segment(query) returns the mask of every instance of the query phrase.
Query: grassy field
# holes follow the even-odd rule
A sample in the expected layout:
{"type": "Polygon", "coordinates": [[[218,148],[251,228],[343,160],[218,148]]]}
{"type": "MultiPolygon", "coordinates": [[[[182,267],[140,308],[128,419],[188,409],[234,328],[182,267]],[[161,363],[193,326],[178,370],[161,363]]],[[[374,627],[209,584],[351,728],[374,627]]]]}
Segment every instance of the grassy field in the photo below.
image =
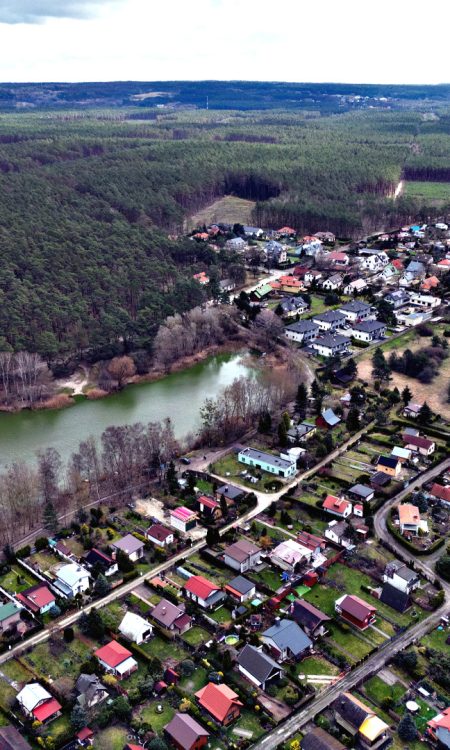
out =
{"type": "Polygon", "coordinates": [[[161,733],[165,725],[169,723],[175,714],[175,709],[166,701],[155,701],[145,705],[139,712],[139,716],[151,725],[154,732],[161,733]],[[158,705],[162,705],[163,709],[162,713],[158,713],[156,709],[158,705]]]}
{"type": "Polygon", "coordinates": [[[437,204],[450,201],[450,184],[447,182],[437,182],[405,181],[404,184],[404,194],[407,196],[421,199],[427,202],[432,202],[433,204],[437,204]]]}
{"type": "Polygon", "coordinates": [[[198,626],[194,626],[189,630],[182,636],[185,641],[191,645],[197,646],[208,641],[212,637],[207,631],[202,628],[198,626]]]}
{"type": "Polygon", "coordinates": [[[165,639],[159,636],[156,636],[146,643],[141,645],[141,647],[146,653],[163,661],[169,658],[175,659],[178,661],[188,658],[188,652],[186,651],[179,645],[173,641],[165,639]]]}
{"type": "Polygon", "coordinates": [[[364,688],[369,698],[380,704],[385,698],[391,698],[396,703],[401,699],[405,692],[404,686],[399,683],[395,683],[393,686],[389,685],[376,675],[367,681],[364,685],[364,688]]]}
{"type": "Polygon", "coordinates": [[[25,665],[28,666],[38,674],[50,679],[57,680],[61,678],[68,678],[74,681],[78,678],[80,665],[90,658],[92,651],[91,647],[76,637],[70,644],[64,644],[64,651],[56,657],[52,654],[49,642],[44,642],[36,645],[30,653],[21,657],[25,665]]]}
{"type": "Polygon", "coordinates": [[[228,732],[231,738],[235,741],[238,736],[233,730],[237,729],[241,729],[252,733],[251,741],[254,741],[262,735],[265,731],[261,726],[261,722],[258,713],[243,709],[240,718],[232,724],[228,732]]]}
{"type": "Polygon", "coordinates": [[[344,632],[337,625],[328,627],[330,634],[330,639],[339,646],[346,657],[356,661],[366,656],[373,650],[374,646],[365,639],[364,636],[360,637],[354,632],[344,632]]]}
{"type": "Polygon", "coordinates": [[[114,726],[116,727],[109,727],[96,733],[95,740],[95,744],[96,750],[123,750],[123,749],[127,742],[128,732],[124,727],[114,726]]]}
{"type": "Polygon", "coordinates": [[[4,663],[1,668],[2,673],[7,677],[12,680],[16,682],[20,688],[26,683],[31,680],[33,676],[31,672],[24,666],[14,658],[4,663]]]}
{"type": "Polygon", "coordinates": [[[12,593],[19,593],[28,588],[38,583],[38,579],[34,578],[29,572],[17,565],[13,565],[10,571],[0,577],[0,586],[12,593]]]}
{"type": "Polygon", "coordinates": [[[196,667],[192,675],[188,677],[187,676],[182,678],[179,684],[182,689],[186,692],[192,694],[202,688],[208,681],[208,673],[204,668],[196,666],[196,667]]]}
{"type": "Polygon", "coordinates": [[[308,675],[325,675],[330,676],[339,674],[339,668],[324,658],[319,656],[311,656],[304,659],[296,665],[295,671],[297,676],[301,674],[308,675]]]}
{"type": "Polygon", "coordinates": [[[186,224],[186,230],[188,230],[203,226],[203,224],[209,225],[213,223],[230,223],[228,224],[240,223],[246,225],[253,225],[252,218],[252,212],[255,205],[255,202],[228,195],[215,201],[187,219],[186,224]]]}
{"type": "Polygon", "coordinates": [[[267,568],[252,576],[252,580],[259,581],[267,586],[275,593],[283,584],[281,577],[281,573],[277,573],[271,568],[267,568]]]}
{"type": "Polygon", "coordinates": [[[421,645],[425,646],[432,649],[443,652],[444,653],[448,653],[449,646],[446,644],[446,640],[449,634],[449,630],[442,629],[442,630],[435,629],[422,638],[421,645]]]}
{"type": "MultiPolygon", "coordinates": [[[[124,616],[126,611],[122,605],[119,600],[115,600],[107,605],[107,606],[101,609],[101,616],[103,621],[107,628],[111,630],[116,630],[120,624],[124,616]]],[[[148,607],[145,609],[148,610],[148,607]]]]}
{"type": "Polygon", "coordinates": [[[223,606],[218,609],[212,612],[208,612],[208,617],[209,617],[219,624],[226,624],[232,621],[231,611],[223,606]]]}

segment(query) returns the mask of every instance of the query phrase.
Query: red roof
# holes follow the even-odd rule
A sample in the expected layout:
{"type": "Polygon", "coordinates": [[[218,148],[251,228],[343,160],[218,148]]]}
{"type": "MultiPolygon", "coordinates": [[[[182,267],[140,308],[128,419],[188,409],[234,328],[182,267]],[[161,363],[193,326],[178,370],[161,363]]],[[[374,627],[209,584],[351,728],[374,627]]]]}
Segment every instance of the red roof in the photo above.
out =
{"type": "Polygon", "coordinates": [[[203,495],[198,498],[199,505],[200,504],[208,508],[213,509],[217,508],[220,504],[215,500],[206,496],[203,495]]]}
{"type": "Polygon", "coordinates": [[[332,495],[328,495],[323,503],[323,508],[331,511],[339,515],[343,515],[350,504],[347,500],[338,498],[332,495]]]}
{"type": "Polygon", "coordinates": [[[55,698],[51,698],[51,699],[42,704],[34,709],[32,712],[35,719],[41,722],[43,722],[52,716],[60,711],[62,707],[59,703],[55,698]]]}
{"type": "Polygon", "coordinates": [[[128,658],[132,656],[132,653],[125,648],[117,641],[113,640],[93,653],[99,659],[112,668],[116,667],[128,658]]]}
{"type": "Polygon", "coordinates": [[[430,493],[433,496],[443,500],[450,503],[450,486],[443,486],[435,483],[432,487],[430,493]]]}
{"type": "Polygon", "coordinates": [[[342,611],[354,617],[360,621],[364,621],[368,617],[376,613],[376,609],[374,606],[370,605],[355,595],[346,595],[339,605],[342,611]]]}
{"type": "Polygon", "coordinates": [[[216,719],[220,722],[224,721],[232,706],[240,706],[244,705],[239,700],[237,694],[225,684],[218,685],[211,682],[194,694],[199,699],[199,704],[211,714],[216,719]]]}
{"type": "Polygon", "coordinates": [[[159,541],[165,541],[168,537],[173,535],[173,531],[170,530],[160,524],[155,524],[147,529],[146,535],[155,539],[159,541]]]}
{"type": "Polygon", "coordinates": [[[348,260],[348,255],[345,253],[337,251],[333,251],[328,254],[327,259],[328,260],[343,261],[348,260]]]}
{"type": "Polygon", "coordinates": [[[17,595],[17,599],[29,607],[33,612],[37,612],[43,607],[55,601],[55,597],[45,584],[38,584],[30,588],[17,595]]]}
{"type": "Polygon", "coordinates": [[[405,444],[413,445],[420,448],[427,449],[431,448],[435,442],[425,437],[407,434],[403,434],[402,439],[405,444]]]}
{"type": "Polygon", "coordinates": [[[89,727],[85,727],[79,731],[76,735],[77,739],[81,740],[82,741],[91,737],[95,734],[93,732],[89,727]]]}
{"type": "Polygon", "coordinates": [[[284,226],[278,230],[278,233],[287,234],[296,234],[295,228],[294,230],[293,228],[286,226],[284,226]]]}
{"type": "Polygon", "coordinates": [[[450,731],[450,706],[437,715],[432,719],[428,721],[428,725],[431,729],[435,729],[439,727],[446,729],[450,731]]]}
{"type": "Polygon", "coordinates": [[[392,265],[398,270],[401,270],[405,267],[400,259],[395,259],[392,261],[392,265]]]}
{"type": "Polygon", "coordinates": [[[199,598],[205,601],[210,595],[216,591],[219,591],[221,587],[211,582],[207,579],[200,575],[193,575],[186,583],[184,587],[185,589],[199,598]]]}

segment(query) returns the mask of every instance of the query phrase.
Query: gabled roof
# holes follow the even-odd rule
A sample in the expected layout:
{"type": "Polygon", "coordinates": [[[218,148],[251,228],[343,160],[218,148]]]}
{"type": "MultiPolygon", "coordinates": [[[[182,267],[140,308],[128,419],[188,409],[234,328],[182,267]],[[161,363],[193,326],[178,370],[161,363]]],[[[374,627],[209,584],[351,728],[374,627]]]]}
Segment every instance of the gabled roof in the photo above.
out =
{"type": "Polygon", "coordinates": [[[43,607],[55,601],[55,596],[45,584],[37,584],[23,591],[17,595],[17,599],[30,608],[33,612],[37,612],[43,607]]]}
{"type": "Polygon", "coordinates": [[[448,707],[429,721],[428,721],[427,725],[432,729],[442,728],[450,731],[450,707],[448,707]]]}
{"type": "Polygon", "coordinates": [[[85,562],[91,565],[101,564],[108,567],[114,564],[114,562],[111,557],[100,550],[93,548],[85,555],[85,562]]]}
{"type": "Polygon", "coordinates": [[[127,611],[124,616],[119,626],[119,632],[131,640],[136,640],[136,637],[138,637],[152,628],[151,624],[141,616],[130,611],[127,611]]]}
{"type": "Polygon", "coordinates": [[[291,610],[291,616],[302,626],[310,630],[314,629],[324,622],[330,621],[332,619],[308,602],[302,599],[294,601],[291,610]]]}
{"type": "Polygon", "coordinates": [[[216,500],[205,495],[204,495],[197,497],[197,502],[201,505],[210,509],[213,510],[219,507],[219,503],[216,500]]]}
{"type": "Polygon", "coordinates": [[[247,579],[243,576],[239,575],[231,580],[226,584],[225,589],[231,589],[236,592],[242,595],[246,594],[250,591],[255,588],[255,584],[247,579]]]}
{"type": "Polygon", "coordinates": [[[0,623],[7,619],[11,617],[20,613],[20,609],[15,602],[10,601],[5,604],[0,604],[0,623]]]}
{"type": "Polygon", "coordinates": [[[328,495],[323,503],[323,508],[339,515],[343,515],[351,504],[350,502],[344,499],[336,497],[332,495],[328,495]]]}
{"type": "Polygon", "coordinates": [[[77,584],[82,578],[89,577],[89,572],[83,567],[76,563],[70,563],[65,565],[58,569],[56,577],[71,587],[77,584]]]}
{"type": "Polygon", "coordinates": [[[38,683],[34,682],[26,685],[24,687],[16,696],[17,700],[21,703],[26,710],[30,712],[41,702],[50,700],[52,697],[48,691],[38,683]]]}
{"type": "Polygon", "coordinates": [[[443,500],[450,503],[450,485],[446,486],[441,485],[436,483],[434,483],[431,488],[430,493],[432,496],[443,500]]]}
{"type": "Polygon", "coordinates": [[[271,658],[253,646],[246,644],[237,657],[237,663],[250,674],[260,683],[265,682],[271,675],[274,671],[281,671],[280,666],[271,658]]]}
{"type": "Polygon", "coordinates": [[[289,649],[295,657],[297,657],[312,646],[312,642],[295,621],[285,619],[279,621],[262,633],[263,637],[271,639],[280,650],[289,649]]]}
{"type": "Polygon", "coordinates": [[[16,728],[10,725],[0,727],[0,750],[31,750],[31,747],[28,742],[24,739],[16,728]]]}
{"type": "MultiPolygon", "coordinates": [[[[328,425],[333,426],[337,425],[341,420],[334,412],[331,408],[324,410],[321,414],[321,416],[328,425]]],[[[348,340],[344,337],[335,336],[334,339],[341,339],[348,340]]]]}
{"type": "Polygon", "coordinates": [[[185,589],[195,596],[205,601],[215,592],[221,590],[221,587],[200,575],[192,575],[184,585],[185,589]]]}
{"type": "Polygon", "coordinates": [[[374,494],[373,489],[363,484],[354,484],[348,491],[352,493],[357,495],[362,498],[366,498],[369,496],[374,494]]]}
{"type": "Polygon", "coordinates": [[[49,718],[60,711],[62,707],[59,703],[55,698],[51,698],[51,699],[37,707],[33,710],[33,715],[36,720],[42,722],[46,721],[49,718]]]}
{"type": "Polygon", "coordinates": [[[380,601],[386,604],[395,610],[401,613],[405,612],[410,605],[410,599],[407,593],[400,590],[387,582],[383,586],[382,592],[380,597],[380,601]]]}
{"type": "Polygon", "coordinates": [[[187,522],[196,518],[197,518],[197,514],[192,510],[184,506],[180,506],[170,512],[171,516],[183,522],[187,522]]]}
{"type": "Polygon", "coordinates": [[[118,641],[112,640],[107,644],[94,652],[94,656],[95,656],[109,666],[109,667],[114,668],[132,656],[131,652],[120,644],[118,641]]]}
{"type": "Polygon", "coordinates": [[[196,720],[186,713],[177,713],[165,727],[165,732],[175,741],[176,745],[180,747],[184,750],[189,750],[200,737],[209,737],[210,733],[203,728],[196,720]]]}
{"type": "Polygon", "coordinates": [[[367,603],[355,595],[345,595],[338,600],[341,611],[354,617],[360,621],[362,621],[367,617],[375,613],[377,608],[367,603]]]}
{"type": "Polygon", "coordinates": [[[418,507],[413,505],[409,503],[403,504],[398,506],[399,521],[401,525],[406,524],[412,525],[416,525],[420,524],[420,513],[418,507]]]}
{"type": "Polygon", "coordinates": [[[161,524],[154,524],[148,528],[146,534],[150,537],[156,539],[161,542],[165,542],[169,536],[173,536],[173,532],[165,527],[161,524]]]}
{"type": "Polygon", "coordinates": [[[161,599],[159,603],[155,605],[151,612],[151,616],[158,622],[166,628],[170,628],[177,619],[185,614],[184,605],[180,607],[165,599],[161,599]]]}
{"type": "Polygon", "coordinates": [[[428,450],[430,448],[434,445],[434,441],[425,437],[417,435],[408,434],[404,433],[402,437],[404,443],[428,450]]]}
{"type": "Polygon", "coordinates": [[[242,539],[225,548],[224,554],[237,562],[241,563],[248,559],[252,555],[254,555],[260,552],[260,548],[254,544],[244,539],[242,539]]]}
{"type": "Polygon", "coordinates": [[[221,722],[225,719],[230,710],[234,706],[242,706],[238,696],[231,688],[224,684],[217,685],[211,682],[195,693],[200,705],[212,715],[216,719],[221,722]]]}
{"type": "Polygon", "coordinates": [[[138,539],[132,534],[126,534],[125,536],[115,542],[111,542],[111,546],[122,551],[128,555],[132,554],[140,550],[144,547],[144,542],[138,539]]]}
{"type": "Polygon", "coordinates": [[[296,565],[304,559],[311,559],[311,550],[292,539],[288,538],[281,542],[271,551],[270,556],[272,560],[275,557],[283,561],[289,565],[296,565]]]}
{"type": "Polygon", "coordinates": [[[377,464],[377,466],[383,466],[387,468],[396,469],[399,463],[398,458],[394,457],[389,457],[380,455],[378,459],[377,464]]]}
{"type": "Polygon", "coordinates": [[[345,746],[336,738],[332,736],[320,727],[316,727],[307,733],[301,740],[301,746],[302,750],[344,750],[345,746]]]}
{"type": "Polygon", "coordinates": [[[375,715],[375,712],[349,693],[343,693],[334,701],[333,706],[334,710],[348,723],[357,730],[359,729],[367,718],[375,715]]]}

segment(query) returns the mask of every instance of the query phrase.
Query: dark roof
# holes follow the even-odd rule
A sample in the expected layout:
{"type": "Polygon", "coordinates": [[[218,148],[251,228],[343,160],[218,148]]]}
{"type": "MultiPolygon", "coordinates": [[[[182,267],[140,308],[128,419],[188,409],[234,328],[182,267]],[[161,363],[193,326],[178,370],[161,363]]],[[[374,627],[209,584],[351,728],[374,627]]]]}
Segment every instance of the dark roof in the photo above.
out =
{"type": "Polygon", "coordinates": [[[302,320],[297,322],[296,322],[287,326],[285,330],[290,331],[297,333],[304,333],[315,330],[319,331],[319,325],[310,320],[302,320]]]}
{"type": "Polygon", "coordinates": [[[370,305],[367,304],[358,300],[353,300],[341,306],[341,307],[338,309],[356,313],[365,311],[370,310],[370,305]]]}
{"type": "Polygon", "coordinates": [[[333,706],[334,710],[349,724],[357,730],[358,730],[368,716],[372,716],[374,712],[348,693],[343,693],[334,701],[333,706]]]}
{"type": "Polygon", "coordinates": [[[343,612],[352,616],[361,621],[362,621],[369,615],[376,611],[376,609],[373,605],[369,604],[355,595],[345,595],[339,605],[342,611],[343,612]]]}
{"type": "Polygon", "coordinates": [[[349,339],[345,336],[337,334],[334,335],[330,334],[324,334],[311,345],[318,344],[332,349],[336,346],[344,344],[349,344],[349,339]]]}
{"type": "Polygon", "coordinates": [[[31,750],[31,746],[29,744],[21,735],[15,727],[10,725],[0,727],[0,750],[31,750]]]}
{"type": "Polygon", "coordinates": [[[155,539],[159,541],[164,542],[169,536],[173,535],[173,531],[165,527],[161,524],[154,524],[147,529],[147,536],[150,536],[155,539]]]}
{"type": "Polygon", "coordinates": [[[373,488],[371,488],[366,485],[362,484],[356,484],[351,487],[347,492],[357,495],[362,498],[367,498],[368,496],[373,494],[373,488]]]}
{"type": "Polygon", "coordinates": [[[89,565],[93,566],[97,564],[107,568],[113,565],[113,561],[111,557],[103,552],[93,547],[85,556],[85,562],[89,565]]]}
{"type": "Polygon", "coordinates": [[[280,666],[271,658],[253,646],[246,644],[237,657],[237,663],[253,676],[260,684],[269,679],[274,670],[278,671],[282,671],[280,666]]]}
{"type": "Polygon", "coordinates": [[[326,731],[319,727],[316,727],[303,737],[301,741],[301,750],[344,750],[345,746],[337,739],[326,732],[326,731]]]}
{"type": "Polygon", "coordinates": [[[223,495],[233,500],[244,495],[245,491],[240,488],[234,486],[230,484],[224,484],[219,487],[215,493],[219,496],[223,495]]]}
{"type": "Polygon", "coordinates": [[[312,631],[323,622],[329,621],[332,619],[308,602],[303,600],[297,600],[293,602],[291,610],[291,616],[302,626],[312,631]]]}
{"type": "Polygon", "coordinates": [[[394,457],[379,456],[377,464],[383,466],[394,469],[397,467],[398,463],[398,459],[394,457]]]}
{"type": "Polygon", "coordinates": [[[371,480],[370,480],[372,485],[381,486],[383,486],[387,484],[391,481],[391,478],[385,473],[380,471],[371,476],[371,480]]]}
{"type": "Polygon", "coordinates": [[[299,626],[296,622],[286,619],[276,620],[274,625],[263,632],[262,636],[272,640],[281,651],[288,649],[296,658],[312,646],[310,639],[299,626]]]}
{"type": "Polygon", "coordinates": [[[383,586],[382,592],[380,597],[380,601],[386,604],[398,612],[403,613],[410,606],[411,602],[407,593],[401,591],[387,582],[383,586]]]}
{"type": "Polygon", "coordinates": [[[301,308],[307,308],[308,306],[304,299],[300,297],[295,298],[294,296],[289,298],[285,299],[280,302],[280,306],[284,312],[291,312],[297,310],[301,308]]]}
{"type": "Polygon", "coordinates": [[[185,750],[189,750],[201,736],[209,737],[209,732],[204,729],[196,720],[186,713],[177,713],[165,727],[165,732],[180,746],[185,750]]]}
{"type": "Polygon", "coordinates": [[[314,316],[313,320],[319,320],[323,322],[333,323],[334,322],[345,322],[346,318],[344,314],[336,310],[328,310],[328,311],[314,316]]]}
{"type": "Polygon", "coordinates": [[[242,595],[246,594],[254,588],[255,588],[255,584],[250,581],[244,577],[239,575],[234,578],[227,583],[225,588],[229,587],[233,589],[242,595]]]}
{"type": "Polygon", "coordinates": [[[386,328],[386,324],[382,322],[374,320],[369,321],[363,321],[354,325],[353,329],[356,330],[369,333],[375,331],[377,331],[383,328],[386,328]]]}

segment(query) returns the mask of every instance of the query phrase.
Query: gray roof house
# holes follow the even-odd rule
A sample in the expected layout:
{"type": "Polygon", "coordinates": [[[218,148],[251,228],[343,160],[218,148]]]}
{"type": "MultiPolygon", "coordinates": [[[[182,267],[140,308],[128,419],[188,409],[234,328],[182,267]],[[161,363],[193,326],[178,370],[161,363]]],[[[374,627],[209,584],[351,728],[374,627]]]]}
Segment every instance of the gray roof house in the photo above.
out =
{"type": "Polygon", "coordinates": [[[301,740],[301,750],[344,750],[345,746],[336,738],[331,735],[320,727],[316,727],[307,733],[301,740]]]}
{"type": "Polygon", "coordinates": [[[310,320],[302,320],[286,326],[285,331],[285,337],[298,343],[304,343],[315,340],[315,338],[320,334],[320,328],[318,324],[310,320]]]}
{"type": "Polygon", "coordinates": [[[386,331],[386,324],[380,321],[374,320],[365,320],[357,323],[353,326],[352,335],[355,339],[366,342],[384,338],[386,331]]]}
{"type": "Polygon", "coordinates": [[[238,670],[250,681],[258,687],[265,691],[267,685],[283,676],[284,671],[280,665],[256,647],[246,644],[237,657],[237,662],[238,670]]]}
{"type": "Polygon", "coordinates": [[[313,322],[319,325],[320,329],[324,331],[332,331],[336,330],[339,326],[345,325],[347,318],[342,312],[335,310],[329,310],[323,313],[318,314],[313,317],[313,322]]]}
{"type": "Polygon", "coordinates": [[[135,561],[142,557],[144,553],[144,543],[131,534],[128,534],[115,542],[111,542],[111,546],[116,554],[120,550],[129,557],[130,560],[135,561]]]}
{"type": "Polygon", "coordinates": [[[256,545],[245,539],[241,539],[224,549],[224,563],[229,567],[242,573],[253,568],[260,563],[261,549],[256,545]]]}
{"type": "Polygon", "coordinates": [[[351,301],[340,306],[339,310],[345,317],[348,321],[353,322],[367,320],[372,314],[372,309],[370,305],[359,300],[351,300],[351,301]]]}
{"type": "Polygon", "coordinates": [[[155,605],[151,611],[151,616],[156,623],[167,630],[176,632],[180,634],[183,633],[191,627],[191,620],[190,616],[186,614],[184,604],[176,605],[166,599],[161,599],[159,603],[155,605]]]}
{"type": "Polygon", "coordinates": [[[348,336],[336,334],[326,333],[311,342],[311,348],[320,355],[326,357],[336,356],[338,354],[343,354],[348,352],[349,342],[348,336]]]}
{"type": "Polygon", "coordinates": [[[283,619],[276,621],[274,625],[262,633],[261,638],[262,642],[269,648],[272,655],[280,661],[293,658],[297,660],[301,658],[311,650],[312,642],[298,624],[291,620],[283,619]]]}
{"type": "Polygon", "coordinates": [[[256,593],[256,588],[255,584],[244,577],[245,576],[238,575],[227,583],[225,586],[225,591],[228,595],[242,603],[247,600],[254,597],[256,593]]]}
{"type": "Polygon", "coordinates": [[[81,673],[77,680],[75,687],[78,694],[77,701],[84,709],[89,709],[106,699],[109,695],[107,691],[97,675],[93,674],[89,674],[81,673]]]}
{"type": "Polygon", "coordinates": [[[370,501],[374,496],[374,492],[373,488],[363,484],[357,484],[354,485],[348,490],[348,494],[358,498],[365,501],[370,501]]]}

